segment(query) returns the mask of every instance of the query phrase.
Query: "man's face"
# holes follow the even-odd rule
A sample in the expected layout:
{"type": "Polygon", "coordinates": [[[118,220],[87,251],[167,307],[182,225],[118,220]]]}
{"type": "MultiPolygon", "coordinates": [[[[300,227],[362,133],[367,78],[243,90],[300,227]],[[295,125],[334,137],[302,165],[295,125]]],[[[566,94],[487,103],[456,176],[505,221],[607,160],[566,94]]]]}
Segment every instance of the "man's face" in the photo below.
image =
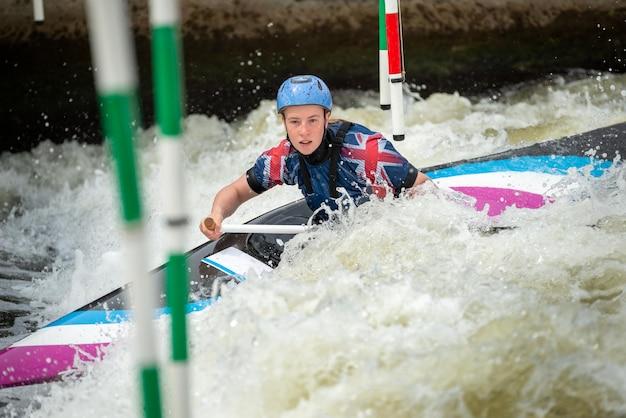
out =
{"type": "Polygon", "coordinates": [[[284,121],[289,138],[293,146],[303,155],[309,155],[319,147],[323,138],[327,124],[327,112],[321,107],[317,105],[304,105],[300,106],[290,106],[283,110],[284,121]]]}

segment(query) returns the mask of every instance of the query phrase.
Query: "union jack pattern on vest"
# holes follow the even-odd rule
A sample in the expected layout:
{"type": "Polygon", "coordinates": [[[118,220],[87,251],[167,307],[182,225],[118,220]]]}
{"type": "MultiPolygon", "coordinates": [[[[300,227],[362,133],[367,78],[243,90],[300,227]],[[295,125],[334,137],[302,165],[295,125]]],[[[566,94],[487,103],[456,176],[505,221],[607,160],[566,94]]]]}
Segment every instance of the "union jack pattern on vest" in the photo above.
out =
{"type": "MultiPolygon", "coordinates": [[[[337,173],[337,188],[344,190],[357,205],[367,200],[372,193],[383,198],[389,188],[397,195],[404,187],[412,186],[418,172],[395,148],[383,135],[358,124],[353,124],[345,137],[340,154],[337,173]]],[[[308,194],[300,175],[298,153],[288,140],[282,140],[279,145],[262,153],[248,172],[248,181],[253,190],[259,193],[281,184],[298,185],[311,208],[315,210],[325,203],[335,210],[338,204],[329,196],[329,159],[317,164],[306,163],[311,179],[313,192],[308,194]]],[[[334,134],[341,125],[337,123],[329,124],[329,128],[334,134]]]]}

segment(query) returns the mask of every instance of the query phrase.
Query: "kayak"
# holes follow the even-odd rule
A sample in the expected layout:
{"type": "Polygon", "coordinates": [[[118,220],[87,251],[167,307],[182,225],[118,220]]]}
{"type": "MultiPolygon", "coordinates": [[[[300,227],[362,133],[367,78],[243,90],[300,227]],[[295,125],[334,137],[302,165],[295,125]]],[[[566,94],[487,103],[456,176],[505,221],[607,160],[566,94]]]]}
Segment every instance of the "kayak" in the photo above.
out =
{"type": "MultiPolygon", "coordinates": [[[[488,216],[497,217],[508,208],[537,209],[555,200],[554,189],[566,176],[576,172],[596,177],[602,176],[612,167],[622,163],[622,156],[626,154],[626,122],[567,137],[480,157],[452,162],[422,169],[439,188],[451,190],[469,197],[476,210],[486,212],[488,216]]],[[[106,354],[106,348],[128,329],[131,313],[128,296],[131,285],[126,285],[103,296],[39,329],[0,351],[0,388],[35,384],[59,379],[78,368],[82,362],[101,360],[106,354]]],[[[190,299],[187,305],[187,312],[201,311],[211,305],[219,296],[220,285],[226,283],[235,285],[243,280],[251,271],[260,274],[271,270],[279,263],[282,249],[276,242],[287,242],[294,235],[250,233],[246,234],[225,234],[216,241],[210,241],[188,252],[186,256],[190,271],[189,282],[190,299]]],[[[249,224],[296,225],[306,224],[313,213],[302,199],[268,212],[250,221],[249,224]]],[[[155,317],[168,314],[164,292],[164,265],[151,272],[151,277],[161,285],[161,295],[155,317]]]]}

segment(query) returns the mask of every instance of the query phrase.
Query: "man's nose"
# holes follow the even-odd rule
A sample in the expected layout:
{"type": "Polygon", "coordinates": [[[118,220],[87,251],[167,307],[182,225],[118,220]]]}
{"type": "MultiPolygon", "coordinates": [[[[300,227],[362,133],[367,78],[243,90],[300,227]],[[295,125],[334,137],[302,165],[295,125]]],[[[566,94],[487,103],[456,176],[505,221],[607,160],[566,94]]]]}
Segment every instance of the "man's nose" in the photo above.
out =
{"type": "Polygon", "coordinates": [[[304,136],[305,135],[309,132],[308,127],[306,123],[302,123],[299,127],[299,134],[304,136]]]}

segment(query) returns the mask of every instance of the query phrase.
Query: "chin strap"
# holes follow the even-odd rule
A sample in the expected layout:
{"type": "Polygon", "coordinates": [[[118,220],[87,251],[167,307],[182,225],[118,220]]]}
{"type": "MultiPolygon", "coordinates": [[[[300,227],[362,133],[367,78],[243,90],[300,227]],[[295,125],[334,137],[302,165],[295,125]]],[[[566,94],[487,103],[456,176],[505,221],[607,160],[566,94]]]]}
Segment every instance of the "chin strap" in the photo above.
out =
{"type": "Polygon", "coordinates": [[[342,124],[334,137],[334,140],[329,143],[330,150],[329,183],[329,190],[330,196],[334,199],[341,197],[337,189],[337,175],[339,158],[342,146],[345,136],[353,123],[347,122],[342,122],[342,124]]]}

